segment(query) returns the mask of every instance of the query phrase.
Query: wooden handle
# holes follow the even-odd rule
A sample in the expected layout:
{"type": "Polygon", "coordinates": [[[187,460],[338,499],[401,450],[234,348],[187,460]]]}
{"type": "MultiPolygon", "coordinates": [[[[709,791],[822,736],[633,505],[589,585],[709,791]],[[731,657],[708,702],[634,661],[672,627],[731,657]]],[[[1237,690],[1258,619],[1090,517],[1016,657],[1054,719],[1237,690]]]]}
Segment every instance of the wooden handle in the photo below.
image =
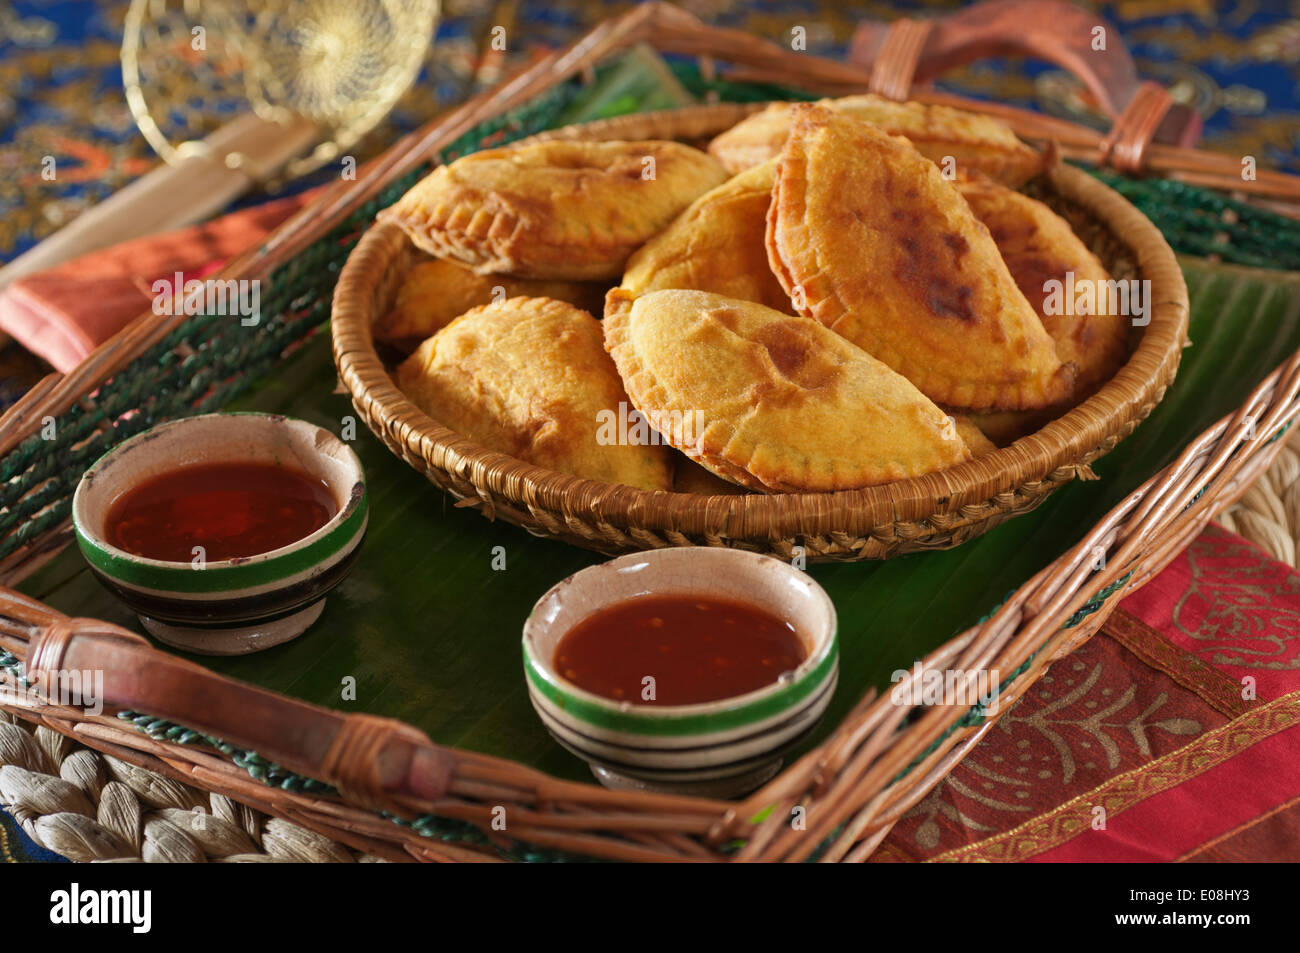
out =
{"type": "Polygon", "coordinates": [[[103,672],[103,706],[145,712],[255,752],[290,771],[335,785],[346,800],[363,807],[408,815],[418,813],[448,791],[456,762],[450,751],[433,744],[422,732],[399,721],[365,714],[346,714],[292,699],[219,675],[199,665],[153,648],[144,637],[97,619],[69,619],[10,590],[0,589],[0,614],[30,631],[24,664],[28,679],[35,685],[55,685],[60,672],[103,672]]]}
{"type": "Polygon", "coordinates": [[[1081,79],[1122,135],[1149,135],[1148,141],[1190,147],[1200,138],[1201,118],[1191,109],[1168,100],[1139,102],[1143,85],[1118,30],[1096,14],[1061,0],[993,0],[972,5],[950,15],[925,20],[863,23],[854,34],[849,53],[849,61],[872,67],[872,91],[898,99],[905,98],[913,84],[927,82],[956,66],[989,56],[1030,56],[1056,64],[1081,79]],[[1121,131],[1121,123],[1132,105],[1138,114],[1121,131]]]}
{"type": "Polygon", "coordinates": [[[0,290],[18,278],[123,241],[181,227],[209,218],[260,181],[279,172],[286,163],[309,149],[319,134],[317,126],[306,120],[295,120],[285,124],[267,121],[250,113],[240,116],[204,139],[201,147],[175,164],[160,166],[81,214],[56,233],[0,269],[0,290]],[[236,168],[227,164],[227,156],[239,156],[236,168]]]}

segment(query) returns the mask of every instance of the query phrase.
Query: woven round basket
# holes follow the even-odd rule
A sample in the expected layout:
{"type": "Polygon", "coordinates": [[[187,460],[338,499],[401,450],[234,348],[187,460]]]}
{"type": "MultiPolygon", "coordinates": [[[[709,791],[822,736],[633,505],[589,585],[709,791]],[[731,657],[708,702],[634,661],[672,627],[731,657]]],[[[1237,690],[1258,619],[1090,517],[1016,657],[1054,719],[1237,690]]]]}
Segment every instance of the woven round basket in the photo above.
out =
{"type": "MultiPolygon", "coordinates": [[[[728,546],[814,560],[874,559],[954,546],[1040,504],[1052,490],[1077,477],[1091,478],[1090,463],[1112,449],[1148,415],[1173,380],[1186,339],[1189,297],[1173,252],[1151,222],[1115,192],[1078,169],[1061,164],[1039,179],[1036,195],[1065,217],[1115,278],[1149,280],[1151,315],[1127,364],[1096,394],[1042,429],[984,457],[942,471],[882,486],[831,493],[702,496],[617,486],[557,473],[484,448],[434,421],[407,399],[394,385],[373,344],[372,323],[387,313],[407,271],[423,256],[394,224],[373,225],[347,259],[335,289],[332,317],[333,350],[340,376],[364,422],[391,450],[439,486],[490,518],[501,518],[534,532],[607,553],[680,545],[728,546]]],[[[730,127],[763,104],[719,104],[622,117],[550,131],[532,139],[675,139],[697,144],[730,127]]]]}

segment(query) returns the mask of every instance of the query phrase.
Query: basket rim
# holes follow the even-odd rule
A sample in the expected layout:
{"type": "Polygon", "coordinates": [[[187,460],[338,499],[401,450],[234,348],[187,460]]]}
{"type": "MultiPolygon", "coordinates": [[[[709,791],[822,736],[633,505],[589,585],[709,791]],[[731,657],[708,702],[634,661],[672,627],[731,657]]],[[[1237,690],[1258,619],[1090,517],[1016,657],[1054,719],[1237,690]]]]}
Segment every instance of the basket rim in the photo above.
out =
{"type": "MultiPolygon", "coordinates": [[[[773,539],[828,533],[905,535],[926,532],[928,519],[959,516],[962,507],[987,503],[1020,490],[1037,490],[1043,482],[1065,483],[1105,451],[1104,440],[1125,436],[1158,402],[1175,375],[1187,338],[1188,294],[1173,251],[1154,225],[1124,197],[1079,169],[1057,163],[1044,174],[1043,181],[1064,199],[1081,204],[1133,253],[1139,278],[1151,280],[1153,306],[1150,321],[1125,365],[1093,395],[1037,431],[987,455],[944,470],[877,486],[826,493],[740,494],[711,497],[609,484],[551,470],[482,446],[432,419],[395,387],[375,349],[367,297],[374,279],[410,243],[397,225],[372,222],[344,264],[333,296],[331,330],[336,365],[357,409],[377,417],[386,433],[400,438],[408,454],[445,473],[470,474],[483,504],[499,505],[499,497],[518,507],[591,518],[615,527],[744,541],[760,536],[773,539]]],[[[717,132],[766,103],[704,105],[639,113],[549,130],[524,141],[564,138],[618,138],[656,124],[685,130],[683,138],[710,127],[717,132]]]]}

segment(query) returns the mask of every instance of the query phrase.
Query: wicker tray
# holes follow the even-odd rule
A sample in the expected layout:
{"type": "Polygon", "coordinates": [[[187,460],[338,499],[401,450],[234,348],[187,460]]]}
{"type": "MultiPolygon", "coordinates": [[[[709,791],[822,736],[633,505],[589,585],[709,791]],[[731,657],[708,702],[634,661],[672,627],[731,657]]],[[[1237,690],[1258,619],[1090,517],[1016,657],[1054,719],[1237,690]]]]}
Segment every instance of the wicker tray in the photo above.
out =
{"type": "MultiPolygon", "coordinates": [[[[433,421],[396,389],[374,347],[372,327],[389,310],[404,275],[421,256],[395,224],[376,224],[364,235],[344,267],[334,294],[332,326],[336,364],[362,420],[398,455],[438,485],[484,513],[581,546],[608,553],[690,544],[741,547],[792,558],[799,546],[806,559],[864,560],[954,546],[1040,504],[1051,492],[1077,476],[1091,477],[1088,465],[1112,449],[1148,415],[1173,380],[1187,335],[1187,289],[1171,248],[1149,220],[1116,193],[1079,169],[1060,165],[1042,178],[1040,197],[1066,217],[1116,278],[1149,281],[1152,314],[1129,361],[1099,392],[1036,433],[998,451],[947,470],[878,487],[827,494],[788,494],[703,497],[604,484],[550,471],[482,447],[433,421]]],[[[760,105],[721,104],[622,117],[548,132],[531,139],[675,139],[694,142],[727,129],[760,105]]]]}
{"type": "MultiPolygon", "coordinates": [[[[896,705],[867,691],[831,734],[765,787],[740,804],[609,791],[564,780],[501,758],[436,745],[406,725],[312,705],[245,684],[154,648],[123,627],[66,615],[16,591],[0,589],[0,707],[115,757],[300,824],[378,857],[435,860],[610,858],[646,860],[862,860],[994,722],[982,711],[896,705]],[[108,710],[98,715],[21,690],[17,676],[60,668],[105,670],[108,710]],[[795,805],[805,808],[806,829],[796,830],[787,822],[795,805]],[[503,807],[510,818],[508,833],[493,832],[493,822],[503,807]],[[413,764],[437,769],[417,775],[428,783],[411,786],[413,764]]],[[[392,203],[419,173],[427,155],[452,154],[534,130],[563,105],[564,83],[627,44],[645,40],[663,49],[742,62],[787,82],[834,72],[834,92],[847,88],[842,69],[741,41],[733,32],[704,28],[677,9],[650,4],[608,24],[506,87],[473,102],[394,150],[355,183],[343,183],[219,277],[270,276],[263,312],[273,316],[253,346],[212,316],[138,321],[65,378],[46,380],[0,422],[0,468],[5,518],[0,550],[6,580],[26,578],[64,545],[67,485],[99,452],[162,418],[222,407],[270,367],[292,368],[286,357],[328,311],[328,272],[380,206],[392,203]],[[57,440],[41,438],[48,419],[57,423],[57,440]]],[[[1069,652],[1096,631],[1121,596],[1162,568],[1217,511],[1241,495],[1283,446],[1275,438],[1300,411],[1300,352],[1284,354],[1265,342],[1261,350],[1278,369],[1258,380],[1259,355],[1236,353],[1240,371],[1256,382],[1235,410],[1203,431],[1098,520],[1070,526],[1070,549],[1034,574],[986,618],[925,655],[926,666],[1005,672],[1001,711],[1030,688],[1049,662],[1069,652]]],[[[826,568],[855,573],[898,563],[826,568]]],[[[1121,448],[1121,455],[1149,432],[1149,424],[1121,448]]],[[[952,554],[933,553],[910,558],[942,561],[952,554]]],[[[1202,292],[1219,277],[1196,278],[1202,292]]],[[[1230,377],[1234,396],[1249,389],[1230,377]]]]}

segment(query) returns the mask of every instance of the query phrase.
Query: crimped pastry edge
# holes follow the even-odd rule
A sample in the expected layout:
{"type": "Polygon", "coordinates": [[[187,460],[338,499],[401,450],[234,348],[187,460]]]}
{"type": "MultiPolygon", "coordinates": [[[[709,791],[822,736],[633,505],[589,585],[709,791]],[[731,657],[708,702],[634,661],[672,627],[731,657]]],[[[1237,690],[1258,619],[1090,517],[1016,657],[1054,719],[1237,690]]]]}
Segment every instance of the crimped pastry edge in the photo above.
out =
{"type": "MultiPolygon", "coordinates": [[[[1063,364],[1053,376],[1053,380],[1067,376],[1071,383],[1058,394],[1041,386],[1026,387],[1027,382],[999,384],[972,382],[968,393],[960,389],[961,384],[948,378],[936,379],[931,371],[916,366],[882,341],[877,340],[863,349],[904,376],[936,404],[978,411],[999,410],[1032,410],[1067,401],[1073,395],[1074,364],[1063,364]]],[[[823,300],[835,303],[836,320],[829,323],[814,315],[804,286],[804,306],[799,308],[794,290],[802,284],[795,280],[791,267],[776,240],[777,221],[786,202],[791,204],[788,218],[799,223],[788,228],[799,240],[789,239],[785,244],[798,244],[802,249],[797,256],[809,271],[820,273],[819,263],[807,260],[812,248],[807,221],[807,176],[786,176],[787,166],[793,158],[806,166],[807,157],[798,152],[798,140],[791,136],[782,152],[767,218],[765,241],[771,268],[801,315],[819,322],[833,330],[836,322],[850,310],[835,288],[823,300]]]]}

